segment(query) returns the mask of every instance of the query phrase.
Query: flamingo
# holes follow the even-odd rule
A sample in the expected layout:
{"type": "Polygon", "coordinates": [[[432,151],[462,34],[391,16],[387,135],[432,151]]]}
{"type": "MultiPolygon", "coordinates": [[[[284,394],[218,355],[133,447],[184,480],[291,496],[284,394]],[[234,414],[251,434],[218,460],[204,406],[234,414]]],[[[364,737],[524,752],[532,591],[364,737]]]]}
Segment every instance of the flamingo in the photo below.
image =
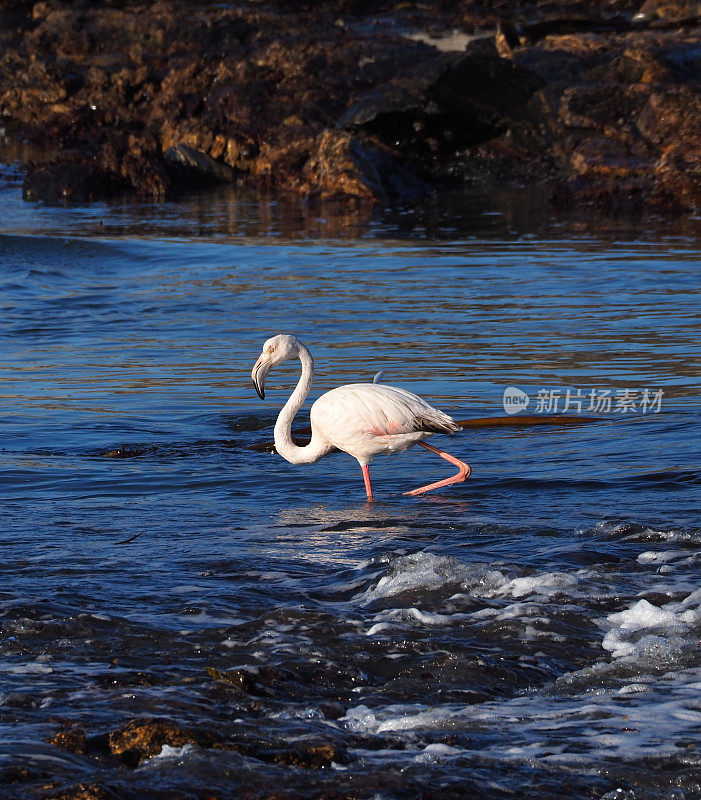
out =
{"type": "Polygon", "coordinates": [[[328,391],[315,401],[310,410],[311,440],[306,446],[297,446],[292,439],[292,421],[306,399],[313,381],[314,361],[308,348],[295,335],[279,334],[267,340],[251,374],[255,390],[262,400],[265,396],[265,382],[270,370],[287,360],[298,357],[302,366],[301,376],[295,389],[278,415],[274,430],[275,445],[278,453],[290,463],[300,465],[314,463],[333,450],[338,449],[355,457],[361,466],[368,502],[373,500],[369,463],[375,455],[401,452],[417,444],[459,468],[458,474],[404,493],[408,495],[417,495],[466,480],[472,472],[469,465],[422,440],[435,433],[452,433],[460,429],[449,415],[433,407],[417,395],[403,389],[375,382],[344,385],[328,391]]]}

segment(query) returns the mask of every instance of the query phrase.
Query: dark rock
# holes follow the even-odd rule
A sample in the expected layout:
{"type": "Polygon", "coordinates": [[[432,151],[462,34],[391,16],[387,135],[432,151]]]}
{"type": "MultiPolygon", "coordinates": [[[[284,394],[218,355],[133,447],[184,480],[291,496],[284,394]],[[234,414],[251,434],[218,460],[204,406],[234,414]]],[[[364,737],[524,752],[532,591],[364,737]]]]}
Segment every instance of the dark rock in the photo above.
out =
{"type": "Polygon", "coordinates": [[[407,75],[398,77],[374,90],[349,110],[339,122],[340,127],[361,129],[379,138],[389,146],[398,146],[403,150],[452,152],[496,136],[505,130],[510,120],[519,119],[532,94],[544,86],[544,81],[531,72],[499,57],[496,51],[494,55],[438,56],[421,64],[419,69],[407,75]]]}
{"type": "Polygon", "coordinates": [[[672,73],[674,80],[678,82],[698,82],[701,78],[701,44],[698,42],[693,42],[686,45],[679,46],[672,49],[668,49],[661,54],[661,60],[668,66],[672,73]]]}
{"type": "Polygon", "coordinates": [[[142,447],[134,448],[123,444],[116,448],[100,453],[101,456],[105,458],[121,459],[130,458],[135,458],[140,456],[147,452],[147,448],[142,447]]]}
{"type": "Polygon", "coordinates": [[[19,765],[8,765],[0,768],[0,785],[7,786],[18,783],[25,783],[46,777],[48,777],[48,773],[42,772],[38,772],[19,765]]]}
{"type": "Polygon", "coordinates": [[[629,20],[625,15],[608,13],[604,10],[591,8],[586,14],[579,16],[574,15],[566,16],[554,15],[532,22],[521,25],[518,29],[522,42],[535,43],[549,36],[559,36],[594,31],[598,32],[611,30],[616,31],[626,29],[629,25],[629,20]]]}
{"type": "Polygon", "coordinates": [[[28,168],[22,188],[23,196],[26,200],[43,200],[51,202],[85,202],[113,195],[122,187],[121,182],[113,175],[100,168],[94,159],[76,158],[66,161],[56,161],[43,165],[32,165],[28,168]]]}
{"type": "Polygon", "coordinates": [[[644,139],[654,146],[654,151],[658,156],[652,173],[655,181],[651,193],[651,205],[662,211],[693,211],[701,205],[701,96],[688,87],[676,87],[668,92],[651,94],[637,121],[637,127],[644,139]]]}

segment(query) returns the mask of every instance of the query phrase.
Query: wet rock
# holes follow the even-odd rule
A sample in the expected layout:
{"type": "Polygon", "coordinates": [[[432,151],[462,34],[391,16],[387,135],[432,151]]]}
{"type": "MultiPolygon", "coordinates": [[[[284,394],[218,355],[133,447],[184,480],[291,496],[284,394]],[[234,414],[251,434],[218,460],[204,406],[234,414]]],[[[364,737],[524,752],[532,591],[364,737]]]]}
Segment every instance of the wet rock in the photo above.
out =
{"type": "Polygon", "coordinates": [[[673,48],[667,48],[659,56],[669,68],[675,81],[679,83],[689,82],[691,88],[695,87],[701,78],[701,45],[692,38],[691,41],[673,48]]]}
{"type": "MultiPolygon", "coordinates": [[[[162,684],[163,680],[151,674],[142,672],[120,672],[119,674],[109,673],[95,676],[95,683],[102,688],[119,689],[137,686],[148,687],[162,684]]],[[[137,537],[131,537],[132,540],[137,537]]]]}
{"type": "Polygon", "coordinates": [[[348,755],[346,749],[335,743],[316,740],[299,740],[292,744],[276,740],[260,740],[236,738],[218,742],[213,745],[214,749],[235,752],[264,762],[307,769],[322,769],[330,767],[332,763],[341,764],[348,764],[348,755]]]}
{"type": "Polygon", "coordinates": [[[78,728],[73,728],[58,732],[47,741],[51,744],[79,755],[85,755],[87,746],[86,737],[84,731],[78,728]]]}
{"type": "Polygon", "coordinates": [[[663,92],[650,93],[645,104],[640,111],[635,120],[636,127],[642,136],[653,145],[670,145],[675,142],[680,143],[698,139],[701,134],[701,95],[689,87],[669,87],[663,92]]]}
{"type": "Polygon", "coordinates": [[[501,20],[497,23],[495,35],[495,45],[498,55],[503,58],[511,58],[513,54],[513,50],[520,45],[520,38],[517,29],[509,21],[501,20]]]}
{"type": "Polygon", "coordinates": [[[691,208],[698,190],[695,160],[680,131],[691,131],[698,122],[694,101],[701,61],[696,33],[697,11],[691,0],[650,1],[638,9],[632,0],[585,4],[554,0],[531,4],[382,4],[383,12],[397,22],[395,29],[378,20],[378,6],[363,2],[298,4],[188,4],[181,0],[148,4],[134,0],[107,4],[16,1],[0,4],[0,119],[15,138],[62,151],[58,161],[28,169],[24,195],[29,199],[86,201],[123,192],[159,201],[196,181],[237,181],[250,186],[323,199],[388,202],[406,200],[456,181],[476,181],[482,172],[498,183],[559,181],[567,174],[576,183],[636,179],[635,203],[643,196],[659,209],[677,192],[677,208],[691,208]],[[668,96],[678,131],[657,113],[668,96]],[[629,167],[614,176],[614,156],[629,167]],[[643,175],[638,166],[648,162],[656,167],[643,175]],[[476,40],[469,32],[493,30],[476,40]]]}
{"type": "MultiPolygon", "coordinates": [[[[216,161],[218,167],[222,166],[221,162],[236,171],[235,175],[241,172],[252,172],[255,167],[255,160],[259,153],[259,147],[252,138],[244,134],[231,132],[227,135],[210,130],[195,120],[185,120],[174,123],[170,120],[165,120],[161,128],[161,145],[166,155],[170,150],[186,148],[186,152],[195,151],[216,161]]],[[[230,175],[222,173],[222,177],[228,180],[230,175]]]]}
{"type": "Polygon", "coordinates": [[[160,148],[155,138],[147,136],[138,136],[133,134],[125,138],[116,136],[106,143],[102,150],[99,160],[100,169],[110,177],[115,185],[130,189],[140,196],[162,201],[172,193],[172,186],[160,148]]]}
{"type": "Polygon", "coordinates": [[[59,792],[44,795],[44,800],[118,800],[119,794],[98,784],[90,784],[80,783],[68,789],[59,792]]]}
{"type": "Polygon", "coordinates": [[[206,671],[213,679],[242,690],[248,693],[257,694],[261,693],[262,689],[260,685],[251,674],[241,669],[226,671],[222,671],[212,667],[208,667],[206,671]]]}
{"type": "Polygon", "coordinates": [[[583,32],[593,32],[600,33],[623,30],[629,27],[629,20],[626,15],[606,7],[602,8],[589,7],[586,12],[580,15],[572,14],[546,14],[544,18],[521,25],[518,29],[522,43],[535,43],[547,37],[568,35],[583,32]]]}
{"type": "Polygon", "coordinates": [[[662,211],[694,211],[701,207],[701,143],[698,139],[688,142],[677,142],[664,149],[663,153],[655,164],[654,172],[657,182],[652,197],[652,204],[662,211]]]}
{"type": "MultiPolygon", "coordinates": [[[[172,173],[175,173],[178,179],[184,182],[193,180],[198,183],[231,183],[236,181],[237,173],[232,167],[220,162],[203,152],[182,144],[177,144],[167,149],[163,155],[172,173]]],[[[220,152],[224,150],[222,145],[220,152]]]]}
{"type": "Polygon", "coordinates": [[[646,24],[656,26],[674,26],[682,24],[698,24],[699,14],[699,8],[697,0],[646,0],[632,18],[635,24],[646,24]]]}
{"type": "Polygon", "coordinates": [[[624,138],[649,99],[650,91],[649,87],[644,85],[622,86],[615,84],[604,84],[592,87],[584,86],[567,89],[562,96],[559,114],[564,125],[569,128],[584,128],[603,133],[612,138],[624,138]]]}
{"type": "Polygon", "coordinates": [[[574,170],[578,175],[590,178],[600,176],[610,178],[618,178],[647,175],[653,168],[655,163],[650,160],[631,155],[618,139],[603,137],[586,139],[572,152],[571,163],[574,170]]]}
{"type": "Polygon", "coordinates": [[[180,747],[189,744],[210,748],[216,738],[213,734],[207,731],[190,729],[167,720],[154,719],[133,720],[121,728],[109,734],[108,741],[110,752],[114,755],[119,755],[128,764],[137,765],[143,760],[154,756],[161,752],[163,746],[180,747]]]}
{"type": "Polygon", "coordinates": [[[663,93],[653,93],[637,118],[637,127],[641,135],[652,145],[659,155],[654,167],[655,182],[651,194],[651,203],[661,211],[682,210],[694,211],[701,203],[701,97],[687,87],[678,87],[663,93]]]}
{"type": "Polygon", "coordinates": [[[376,198],[405,201],[415,199],[426,193],[431,188],[408,168],[404,166],[388,151],[365,143],[345,132],[329,130],[321,134],[309,159],[304,166],[304,176],[310,192],[325,200],[348,196],[363,200],[372,200],[376,198]]]}
{"type": "Polygon", "coordinates": [[[623,83],[634,83],[653,84],[668,83],[674,80],[671,71],[649,48],[642,46],[634,46],[625,50],[615,63],[615,77],[623,83]]]}

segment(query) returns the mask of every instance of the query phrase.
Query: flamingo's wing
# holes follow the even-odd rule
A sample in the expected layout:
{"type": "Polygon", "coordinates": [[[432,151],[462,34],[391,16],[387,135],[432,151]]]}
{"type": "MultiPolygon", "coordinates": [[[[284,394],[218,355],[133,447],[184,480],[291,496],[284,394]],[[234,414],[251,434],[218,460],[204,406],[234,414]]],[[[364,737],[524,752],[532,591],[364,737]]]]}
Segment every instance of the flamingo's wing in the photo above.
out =
{"type": "Polygon", "coordinates": [[[392,436],[422,432],[427,433],[451,433],[459,429],[449,416],[433,407],[417,395],[399,388],[382,384],[349,384],[330,391],[317,400],[312,409],[312,424],[327,432],[334,438],[392,436]]]}

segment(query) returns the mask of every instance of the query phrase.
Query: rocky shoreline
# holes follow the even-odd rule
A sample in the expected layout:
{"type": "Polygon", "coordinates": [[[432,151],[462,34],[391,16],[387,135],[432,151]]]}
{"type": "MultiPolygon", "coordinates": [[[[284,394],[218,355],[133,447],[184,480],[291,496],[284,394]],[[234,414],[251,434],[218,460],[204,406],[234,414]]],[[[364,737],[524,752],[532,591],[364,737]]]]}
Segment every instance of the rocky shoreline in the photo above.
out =
{"type": "Polygon", "coordinates": [[[432,191],[459,186],[547,185],[557,206],[594,206],[607,210],[643,209],[669,214],[694,212],[701,196],[701,54],[696,3],[617,0],[588,4],[564,0],[537,3],[447,2],[369,4],[361,0],[299,4],[254,2],[229,5],[162,0],[156,3],[0,0],[0,133],[6,142],[39,146],[48,156],[28,164],[23,196],[28,199],[83,202],[125,193],[160,201],[196,184],[225,182],[326,200],[406,202],[432,191]]]}

